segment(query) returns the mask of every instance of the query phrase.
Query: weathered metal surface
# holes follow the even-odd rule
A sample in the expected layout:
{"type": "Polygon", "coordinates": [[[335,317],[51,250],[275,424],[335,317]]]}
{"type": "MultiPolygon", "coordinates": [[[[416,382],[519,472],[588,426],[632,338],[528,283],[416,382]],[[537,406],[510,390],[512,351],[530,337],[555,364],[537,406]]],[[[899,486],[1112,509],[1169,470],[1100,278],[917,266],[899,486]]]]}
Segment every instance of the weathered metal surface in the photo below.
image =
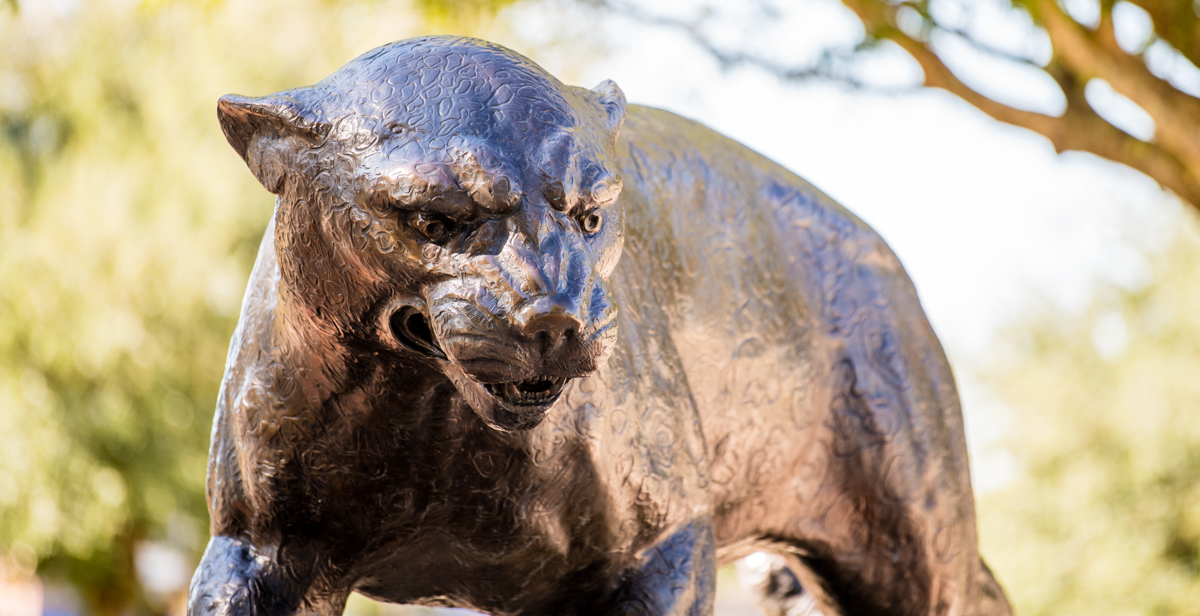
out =
{"type": "Polygon", "coordinates": [[[816,605],[827,614],[1006,614],[1008,604],[977,554],[973,507],[958,399],[948,365],[899,261],[871,229],[797,176],[708,128],[663,111],[631,105],[611,81],[590,90],[563,85],[527,59],[493,44],[463,38],[427,37],[376,48],[316,85],[261,98],[223,97],[218,114],[229,141],[277,201],[233,337],[213,432],[208,481],[212,539],[191,586],[190,615],[339,614],[351,589],[384,601],[462,606],[496,614],[710,614],[716,566],[764,549],[761,600],[776,613],[816,605]]]}

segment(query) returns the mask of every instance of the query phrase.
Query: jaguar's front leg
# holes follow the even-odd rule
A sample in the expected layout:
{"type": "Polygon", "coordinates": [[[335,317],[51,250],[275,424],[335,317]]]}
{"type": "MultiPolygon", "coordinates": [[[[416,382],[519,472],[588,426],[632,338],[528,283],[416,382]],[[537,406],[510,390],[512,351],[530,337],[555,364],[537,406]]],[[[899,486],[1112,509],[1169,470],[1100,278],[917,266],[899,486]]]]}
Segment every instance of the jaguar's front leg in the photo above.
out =
{"type": "Polygon", "coordinates": [[[716,558],[712,522],[709,517],[687,523],[644,551],[638,567],[623,584],[618,603],[614,610],[604,614],[648,616],[712,616],[716,579],[716,558]]]}
{"type": "Polygon", "coordinates": [[[304,549],[288,550],[289,556],[284,558],[277,547],[260,547],[243,538],[213,536],[191,581],[187,616],[282,616],[287,615],[338,616],[342,614],[349,591],[340,590],[328,583],[316,583],[321,579],[314,560],[303,556],[309,551],[304,549]]]}

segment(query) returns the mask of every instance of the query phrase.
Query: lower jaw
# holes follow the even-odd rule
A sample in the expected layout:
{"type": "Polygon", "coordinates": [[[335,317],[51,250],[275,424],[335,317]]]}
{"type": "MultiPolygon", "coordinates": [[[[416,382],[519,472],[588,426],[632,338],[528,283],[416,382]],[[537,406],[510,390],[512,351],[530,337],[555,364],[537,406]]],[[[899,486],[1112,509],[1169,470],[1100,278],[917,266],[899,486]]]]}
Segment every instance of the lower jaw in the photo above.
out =
{"type": "Polygon", "coordinates": [[[540,424],[553,404],[557,400],[557,396],[543,404],[512,404],[496,397],[492,412],[492,423],[503,430],[518,431],[531,429],[540,424]]]}

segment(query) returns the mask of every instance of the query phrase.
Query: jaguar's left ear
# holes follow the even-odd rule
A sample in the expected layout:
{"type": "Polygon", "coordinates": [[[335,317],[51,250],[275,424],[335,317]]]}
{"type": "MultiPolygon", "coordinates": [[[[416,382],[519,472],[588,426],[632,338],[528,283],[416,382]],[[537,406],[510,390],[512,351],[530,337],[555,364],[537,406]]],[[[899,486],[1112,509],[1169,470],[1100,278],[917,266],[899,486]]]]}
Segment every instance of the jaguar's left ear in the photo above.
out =
{"type": "Polygon", "coordinates": [[[608,125],[615,136],[619,131],[626,114],[627,101],[621,89],[611,80],[605,80],[590,90],[597,96],[600,103],[607,113],[608,125]]]}

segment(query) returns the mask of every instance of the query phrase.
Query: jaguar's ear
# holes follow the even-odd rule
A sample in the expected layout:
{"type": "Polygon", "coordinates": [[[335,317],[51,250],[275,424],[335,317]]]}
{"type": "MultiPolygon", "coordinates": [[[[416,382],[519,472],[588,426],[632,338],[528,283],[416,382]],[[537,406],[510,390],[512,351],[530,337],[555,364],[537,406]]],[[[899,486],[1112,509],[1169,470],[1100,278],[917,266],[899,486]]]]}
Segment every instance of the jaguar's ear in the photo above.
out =
{"type": "Polygon", "coordinates": [[[621,89],[611,80],[605,80],[590,90],[598,96],[600,103],[607,113],[608,125],[615,136],[619,131],[626,114],[627,101],[621,89]]]}
{"type": "Polygon", "coordinates": [[[311,144],[327,133],[328,126],[304,103],[302,91],[294,90],[259,98],[225,95],[218,100],[218,116],[221,127],[229,143],[243,159],[256,178],[271,192],[277,194],[282,191],[288,149],[295,146],[291,136],[311,144]]]}

